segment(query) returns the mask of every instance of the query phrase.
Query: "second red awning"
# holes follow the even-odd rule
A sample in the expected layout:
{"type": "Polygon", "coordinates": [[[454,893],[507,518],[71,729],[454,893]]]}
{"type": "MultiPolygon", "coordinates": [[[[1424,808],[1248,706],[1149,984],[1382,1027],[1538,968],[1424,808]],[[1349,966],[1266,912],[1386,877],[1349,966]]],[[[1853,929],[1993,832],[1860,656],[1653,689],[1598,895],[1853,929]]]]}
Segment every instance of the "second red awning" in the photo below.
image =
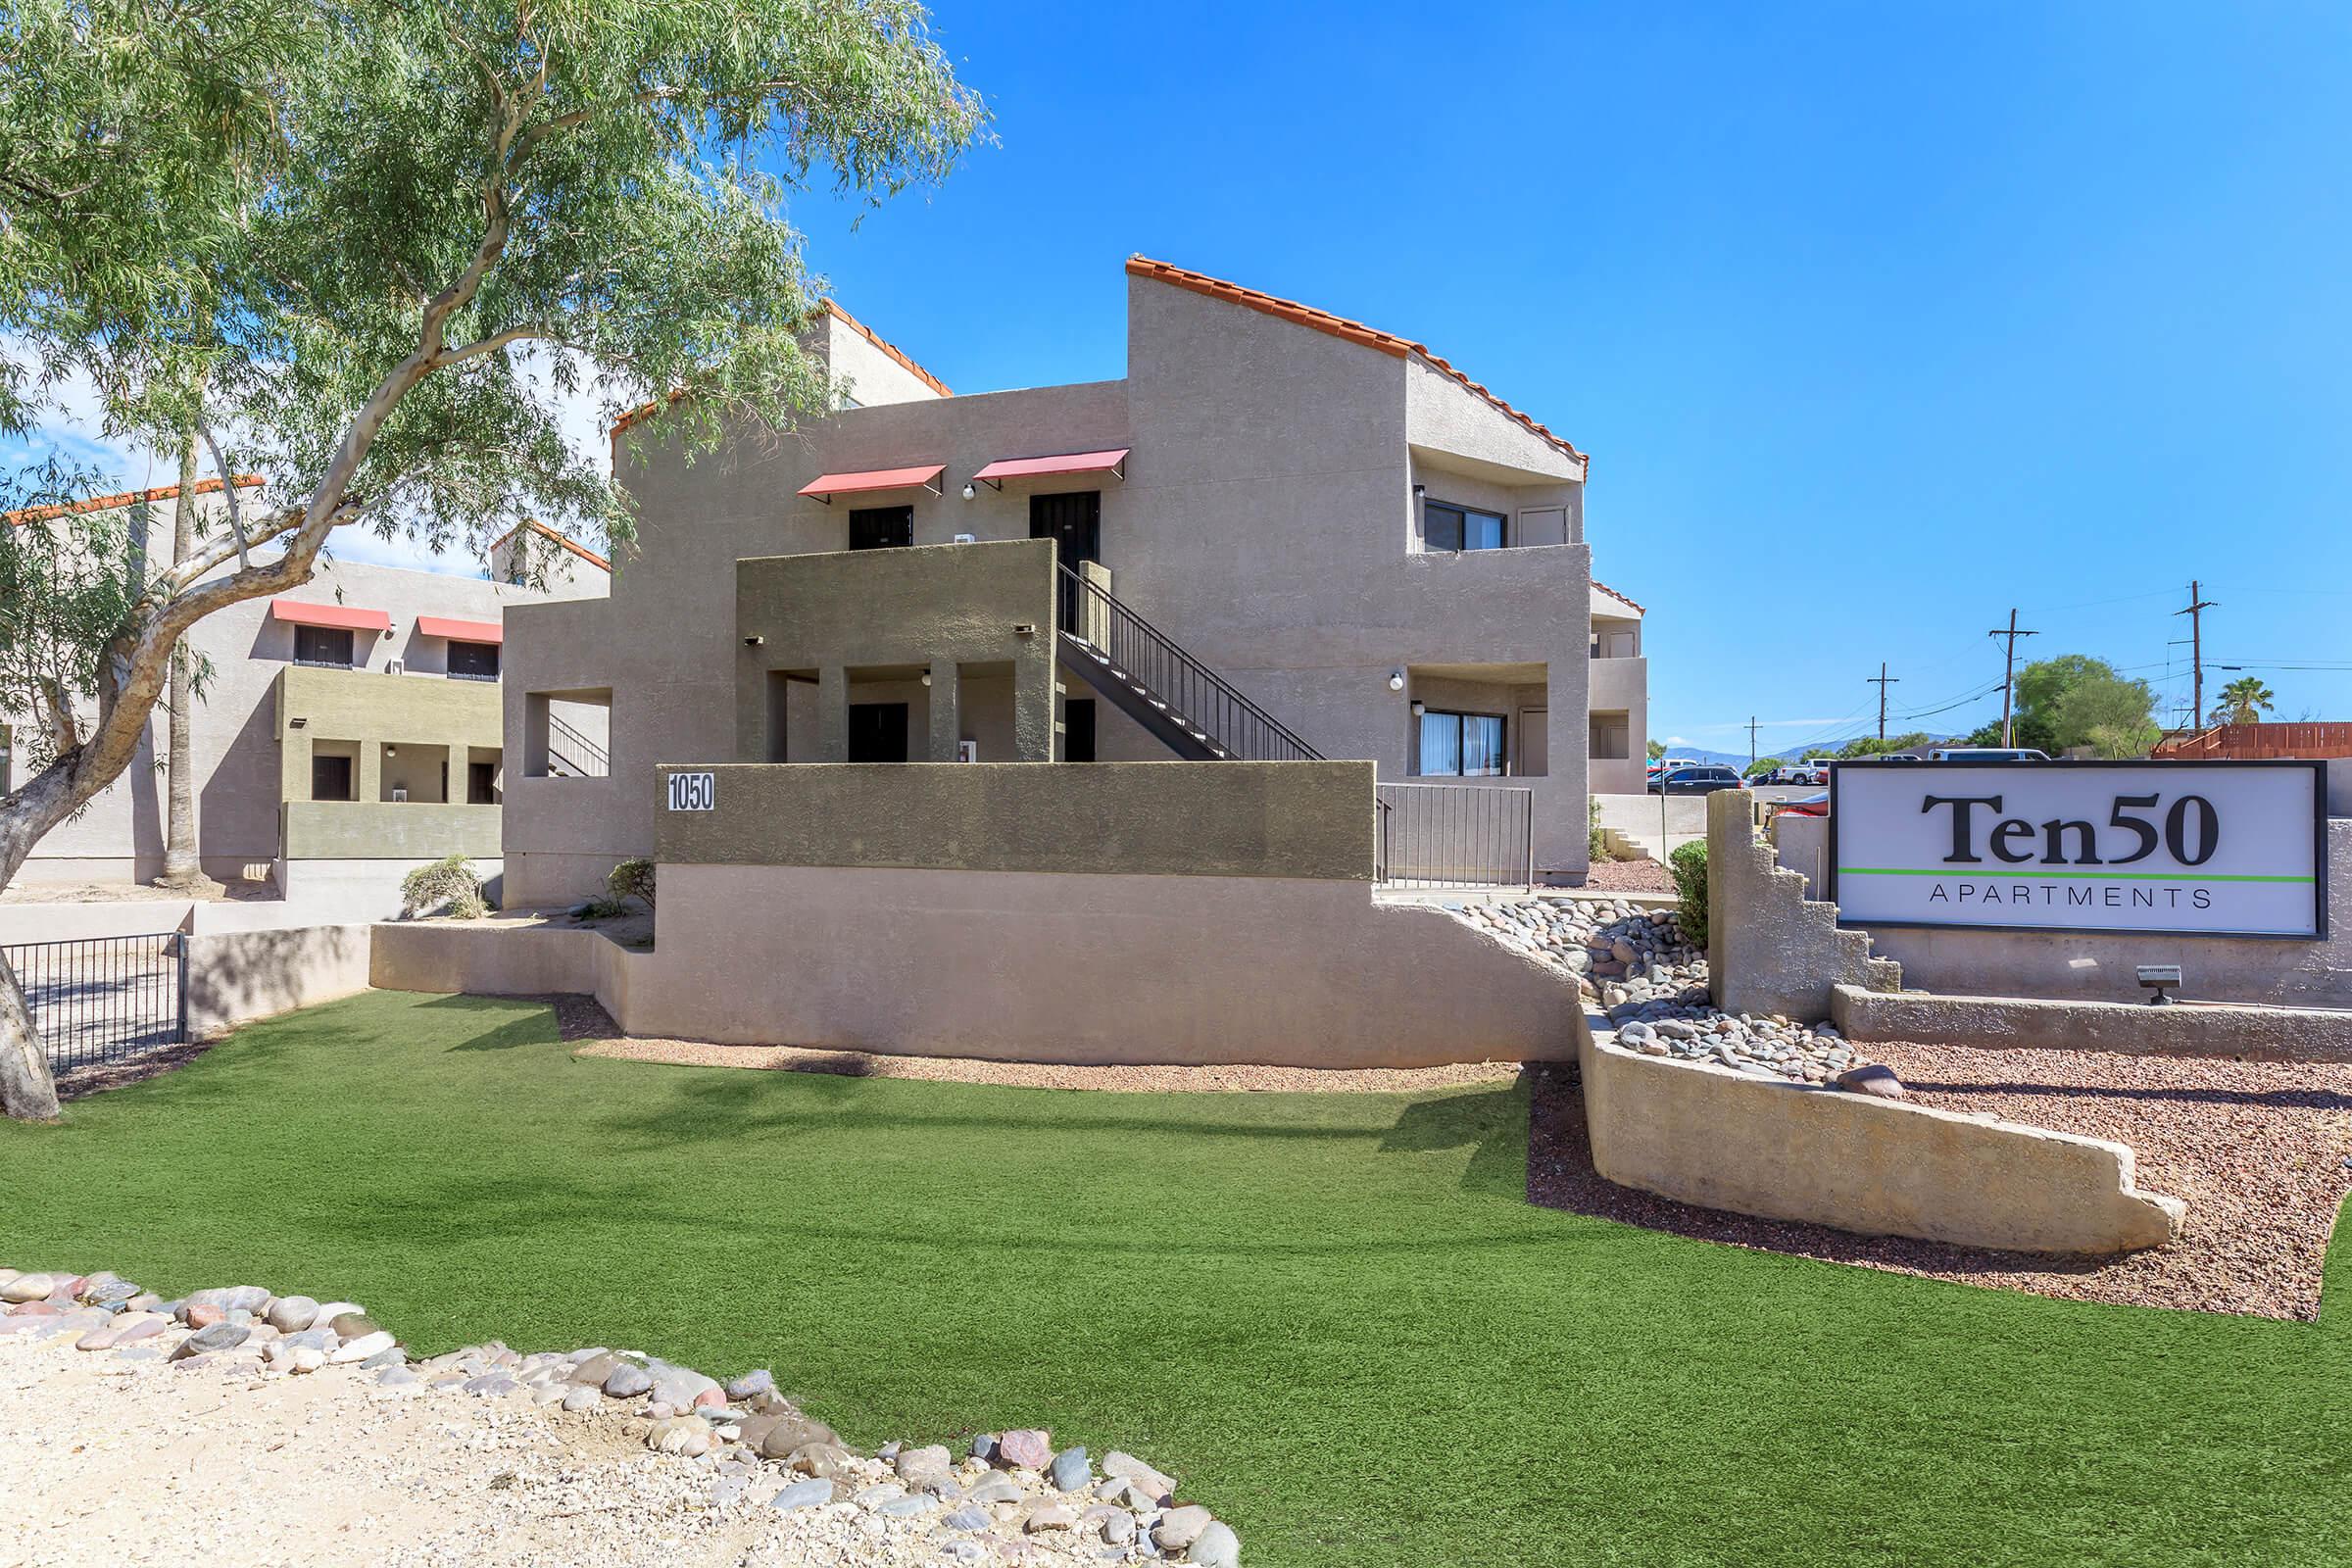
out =
{"type": "Polygon", "coordinates": [[[1110,472],[1123,479],[1123,467],[1131,449],[1116,449],[990,462],[973,475],[975,480],[1001,485],[1004,479],[1088,473],[1110,472]]]}
{"type": "Polygon", "coordinates": [[[416,621],[416,629],[419,634],[478,643],[503,644],[503,629],[501,624],[420,614],[416,621]]]}

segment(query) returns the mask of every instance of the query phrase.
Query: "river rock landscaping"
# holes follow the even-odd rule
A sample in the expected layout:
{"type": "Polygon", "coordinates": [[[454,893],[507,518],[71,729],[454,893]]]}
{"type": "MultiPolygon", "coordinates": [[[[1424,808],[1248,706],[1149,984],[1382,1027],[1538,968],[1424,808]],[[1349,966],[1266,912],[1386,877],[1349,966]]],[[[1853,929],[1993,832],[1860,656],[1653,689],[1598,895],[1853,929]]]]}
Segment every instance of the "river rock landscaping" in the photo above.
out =
{"type": "Polygon", "coordinates": [[[362,1530],[369,1562],[575,1561],[796,1565],[1165,1562],[1233,1568],[1241,1556],[1237,1534],[1200,1504],[1181,1499],[1177,1480],[1130,1453],[1055,1446],[1044,1428],[980,1434],[956,1456],[945,1446],[892,1442],[863,1453],[780,1392],[766,1369],[723,1382],[639,1351],[597,1348],[520,1353],[495,1341],[416,1360],[359,1304],[241,1286],[201,1290],[169,1301],[113,1273],[0,1269],[0,1425],[34,1461],[0,1506],[0,1557],[12,1562],[87,1560],[99,1549],[95,1535],[54,1536],[92,1512],[77,1502],[85,1482],[106,1481],[109,1543],[245,1560],[274,1559],[266,1514],[277,1494],[297,1534],[362,1530]],[[138,1496],[140,1480],[188,1448],[230,1459],[270,1436],[269,1455],[298,1444],[307,1466],[296,1486],[227,1498],[220,1513],[138,1496]],[[380,1528],[423,1501],[435,1527],[380,1528]],[[383,1407],[412,1402],[426,1413],[406,1417],[383,1407]],[[349,1490],[322,1510],[320,1493],[349,1490]]]}
{"type": "Polygon", "coordinates": [[[1726,1014],[1710,1004],[1706,952],[1687,943],[1676,910],[1646,908],[1627,901],[1539,897],[1513,900],[1447,903],[1446,909],[1492,938],[1577,978],[1581,994],[1604,1013],[1622,1047],[1644,1054],[1675,1058],[1759,1076],[1818,1084],[1834,1082],[1870,1064],[1831,1023],[1799,1024],[1779,1015],[1726,1014]]]}

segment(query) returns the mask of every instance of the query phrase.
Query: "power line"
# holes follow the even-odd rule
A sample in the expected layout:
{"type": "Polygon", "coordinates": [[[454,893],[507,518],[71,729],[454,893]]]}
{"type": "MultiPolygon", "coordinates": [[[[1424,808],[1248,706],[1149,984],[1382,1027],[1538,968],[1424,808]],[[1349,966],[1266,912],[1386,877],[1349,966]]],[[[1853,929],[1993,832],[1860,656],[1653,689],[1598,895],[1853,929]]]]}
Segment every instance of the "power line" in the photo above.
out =
{"type": "Polygon", "coordinates": [[[1866,678],[1866,682],[1878,684],[1879,692],[1878,736],[1883,741],[1886,732],[1887,686],[1892,683],[1899,682],[1900,677],[1890,677],[1886,672],[1887,664],[1883,661],[1881,676],[1872,678],[1866,678]]]}
{"type": "Polygon", "coordinates": [[[2189,606],[2173,613],[2190,615],[2192,627],[2192,723],[2202,724],[2204,712],[2202,698],[2203,662],[2201,656],[2201,611],[2217,607],[2215,603],[2201,599],[2198,580],[2192,579],[2189,588],[2189,606]]]}
{"type": "Polygon", "coordinates": [[[2010,612],[2006,629],[1992,629],[1987,635],[2006,638],[2005,671],[2002,684],[2002,712],[1999,744],[2004,748],[2011,746],[2015,672],[2016,642],[2021,636],[2028,637],[2039,634],[2033,630],[2021,630],[2018,625],[2018,611],[2013,607],[2010,612]]]}

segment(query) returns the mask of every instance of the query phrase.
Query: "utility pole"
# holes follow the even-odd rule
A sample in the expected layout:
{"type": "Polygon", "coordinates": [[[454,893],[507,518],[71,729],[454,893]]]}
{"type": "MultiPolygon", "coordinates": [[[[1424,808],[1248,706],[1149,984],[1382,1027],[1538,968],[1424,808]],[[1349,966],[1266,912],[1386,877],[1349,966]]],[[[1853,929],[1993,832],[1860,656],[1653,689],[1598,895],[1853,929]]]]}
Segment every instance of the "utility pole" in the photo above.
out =
{"type": "Polygon", "coordinates": [[[1748,724],[1751,742],[1750,755],[1750,768],[1752,769],[1758,759],[1757,738],[1758,722],[1753,714],[1748,724]]]}
{"type": "Polygon", "coordinates": [[[2014,607],[2009,613],[2009,623],[2006,629],[1997,628],[1987,632],[1989,636],[2007,638],[2007,652],[2003,691],[2004,703],[2000,744],[2005,749],[2011,747],[2013,738],[2012,727],[2016,639],[2022,636],[2037,635],[2035,631],[2019,629],[2017,625],[2018,612],[2014,607]]]}
{"type": "Polygon", "coordinates": [[[1878,738],[1883,741],[1886,737],[1887,685],[1899,681],[1900,677],[1892,677],[1886,674],[1887,664],[1883,661],[1881,676],[1866,678],[1866,682],[1877,684],[1879,689],[1878,738]]]}
{"type": "Polygon", "coordinates": [[[2217,607],[2216,603],[2202,600],[2199,581],[2192,579],[2189,590],[2190,604],[2184,609],[2173,613],[2190,615],[2192,630],[2192,711],[2190,729],[2201,729],[2207,721],[2202,701],[2201,610],[2217,607]]]}

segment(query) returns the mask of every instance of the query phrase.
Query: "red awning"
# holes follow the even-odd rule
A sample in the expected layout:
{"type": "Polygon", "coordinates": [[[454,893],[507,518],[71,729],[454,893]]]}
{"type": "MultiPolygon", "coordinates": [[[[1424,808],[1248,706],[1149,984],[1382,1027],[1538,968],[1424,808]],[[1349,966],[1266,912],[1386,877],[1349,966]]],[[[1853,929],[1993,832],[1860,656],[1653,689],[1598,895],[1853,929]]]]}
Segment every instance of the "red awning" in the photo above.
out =
{"type": "Polygon", "coordinates": [[[1103,472],[1110,472],[1123,479],[1124,465],[1131,449],[1116,449],[1022,459],[993,461],[973,474],[974,480],[989,482],[1001,489],[1003,479],[1103,472]]]}
{"type": "Polygon", "coordinates": [[[828,505],[832,496],[913,488],[926,488],[937,494],[945,464],[871,470],[822,474],[800,489],[799,494],[813,497],[828,505]]]}
{"type": "Polygon", "coordinates": [[[328,628],[384,632],[389,630],[391,622],[388,612],[376,610],[274,598],[270,603],[270,614],[273,619],[294,624],[328,628]]]}
{"type": "Polygon", "coordinates": [[[478,643],[503,644],[503,629],[501,624],[419,614],[416,621],[416,629],[419,634],[478,643]]]}

